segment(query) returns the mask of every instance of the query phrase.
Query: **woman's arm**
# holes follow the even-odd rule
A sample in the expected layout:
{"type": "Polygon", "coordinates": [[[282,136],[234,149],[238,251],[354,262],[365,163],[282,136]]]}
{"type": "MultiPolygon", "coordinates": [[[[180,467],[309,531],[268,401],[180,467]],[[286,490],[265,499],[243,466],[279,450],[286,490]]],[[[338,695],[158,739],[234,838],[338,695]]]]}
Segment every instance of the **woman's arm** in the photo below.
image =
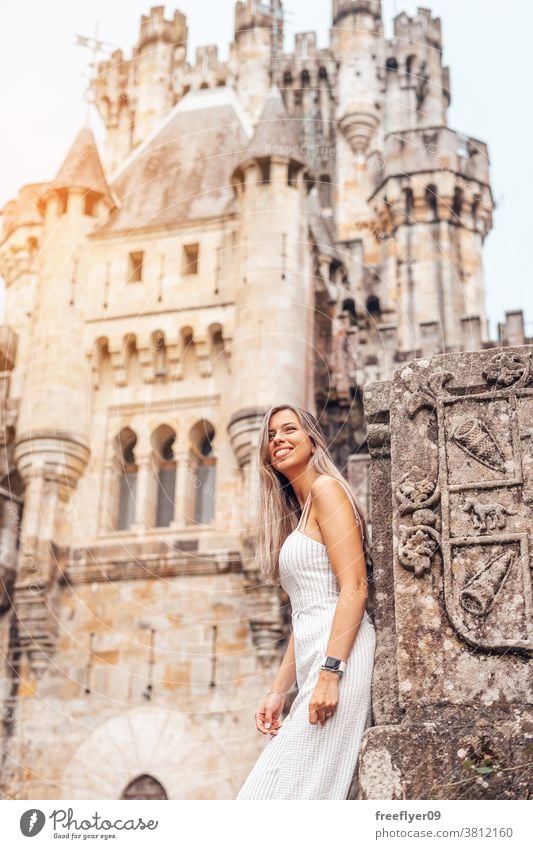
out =
{"type": "Polygon", "coordinates": [[[285,696],[296,682],[296,668],[294,646],[294,636],[292,632],[291,634],[288,645],[271,689],[271,691],[278,692],[285,696]]]}
{"type": "Polygon", "coordinates": [[[296,681],[295,667],[294,639],[292,632],[287,648],[271,690],[266,696],[261,706],[255,715],[257,729],[262,733],[274,736],[281,726],[281,715],[286,699],[286,694],[296,681]]]}
{"type": "MultiPolygon", "coordinates": [[[[339,586],[339,595],[326,651],[328,655],[337,657],[344,661],[348,659],[366,608],[368,589],[366,566],[361,530],[355,516],[353,507],[342,485],[333,478],[322,476],[312,484],[312,498],[322,537],[326,546],[331,565],[339,586]]],[[[328,677],[336,673],[324,672],[328,677]]]]}
{"type": "MultiPolygon", "coordinates": [[[[339,586],[339,594],[325,654],[337,657],[346,662],[349,656],[365,611],[368,593],[366,565],[361,532],[355,517],[352,505],[342,485],[335,479],[324,476],[316,479],[311,488],[313,502],[322,537],[326,546],[329,558],[339,586]]],[[[309,705],[309,720],[311,724],[323,724],[336,712],[339,699],[339,676],[334,672],[321,669],[309,705]]]]}

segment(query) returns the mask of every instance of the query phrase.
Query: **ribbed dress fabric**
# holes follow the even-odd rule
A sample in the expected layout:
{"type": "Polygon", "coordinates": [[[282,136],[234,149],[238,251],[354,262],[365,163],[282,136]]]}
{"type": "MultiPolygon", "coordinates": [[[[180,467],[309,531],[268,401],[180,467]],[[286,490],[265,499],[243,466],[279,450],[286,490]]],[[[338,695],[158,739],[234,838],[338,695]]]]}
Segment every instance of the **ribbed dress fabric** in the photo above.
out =
{"type": "Polygon", "coordinates": [[[329,560],[326,547],[303,532],[310,503],[309,494],[298,527],[286,539],[280,551],[279,565],[281,586],[288,593],[291,604],[298,692],[276,735],[269,738],[235,800],[300,799],[343,800],[347,797],[356,766],[362,735],[370,723],[371,685],[376,637],[374,627],[366,610],[347,662],[347,668],[339,683],[339,701],[336,712],[323,725],[309,723],[309,703],[317,682],[323,657],[327,654],[327,647],[339,592],[339,586],[329,560]]]}

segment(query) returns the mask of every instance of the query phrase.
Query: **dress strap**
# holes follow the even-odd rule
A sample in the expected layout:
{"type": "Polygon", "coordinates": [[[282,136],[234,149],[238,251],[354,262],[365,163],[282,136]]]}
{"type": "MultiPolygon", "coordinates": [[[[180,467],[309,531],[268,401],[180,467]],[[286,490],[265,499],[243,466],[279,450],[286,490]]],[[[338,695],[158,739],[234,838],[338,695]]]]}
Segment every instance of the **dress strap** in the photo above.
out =
{"type": "Polygon", "coordinates": [[[347,485],[343,481],[339,481],[349,496],[350,502],[354,510],[356,518],[357,524],[360,525],[362,524],[359,512],[354,503],[354,498],[353,494],[347,485]]]}

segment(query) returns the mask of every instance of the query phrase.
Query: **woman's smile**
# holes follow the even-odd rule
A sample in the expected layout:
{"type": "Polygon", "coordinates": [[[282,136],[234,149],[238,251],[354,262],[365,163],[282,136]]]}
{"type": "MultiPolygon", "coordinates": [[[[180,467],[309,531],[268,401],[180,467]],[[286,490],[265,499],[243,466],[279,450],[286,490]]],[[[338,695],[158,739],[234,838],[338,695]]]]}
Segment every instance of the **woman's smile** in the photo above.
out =
{"type": "Polygon", "coordinates": [[[281,459],[285,457],[289,453],[293,450],[293,447],[286,446],[275,449],[274,454],[274,459],[281,459]]]}

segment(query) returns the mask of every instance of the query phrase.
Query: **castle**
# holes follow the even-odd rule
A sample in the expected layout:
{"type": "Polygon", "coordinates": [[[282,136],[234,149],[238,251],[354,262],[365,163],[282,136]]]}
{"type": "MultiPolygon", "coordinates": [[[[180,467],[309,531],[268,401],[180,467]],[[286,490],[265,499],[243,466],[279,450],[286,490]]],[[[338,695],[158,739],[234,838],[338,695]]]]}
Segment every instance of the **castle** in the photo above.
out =
{"type": "Polygon", "coordinates": [[[251,520],[258,428],[266,408],[283,400],[314,410],[329,438],[332,453],[368,511],[367,448],[362,386],[389,378],[399,363],[433,354],[528,343],[521,311],[508,313],[495,342],[489,338],[483,286],[482,244],[493,223],[487,146],[448,127],[449,73],[442,65],[441,23],[425,8],[395,17],[393,38],[384,39],[380,0],[333,0],[329,47],[319,49],[313,32],[298,33],[292,52],[283,52],[283,3],[239,2],[235,12],[235,35],[227,62],[219,61],[215,45],[198,48],[194,63],[187,61],[187,21],[179,10],[168,20],[161,5],[142,17],[138,41],[129,59],[119,50],[99,64],[92,95],[107,132],[102,158],[90,127],[82,127],[56,176],[50,182],[26,185],[1,212],[0,273],[5,281],[5,323],[0,329],[3,395],[0,556],[0,595],[2,790],[5,798],[66,799],[132,798],[233,799],[263,745],[252,718],[259,700],[270,686],[287,633],[288,601],[276,588],[261,586],[254,568],[251,520]]]}

